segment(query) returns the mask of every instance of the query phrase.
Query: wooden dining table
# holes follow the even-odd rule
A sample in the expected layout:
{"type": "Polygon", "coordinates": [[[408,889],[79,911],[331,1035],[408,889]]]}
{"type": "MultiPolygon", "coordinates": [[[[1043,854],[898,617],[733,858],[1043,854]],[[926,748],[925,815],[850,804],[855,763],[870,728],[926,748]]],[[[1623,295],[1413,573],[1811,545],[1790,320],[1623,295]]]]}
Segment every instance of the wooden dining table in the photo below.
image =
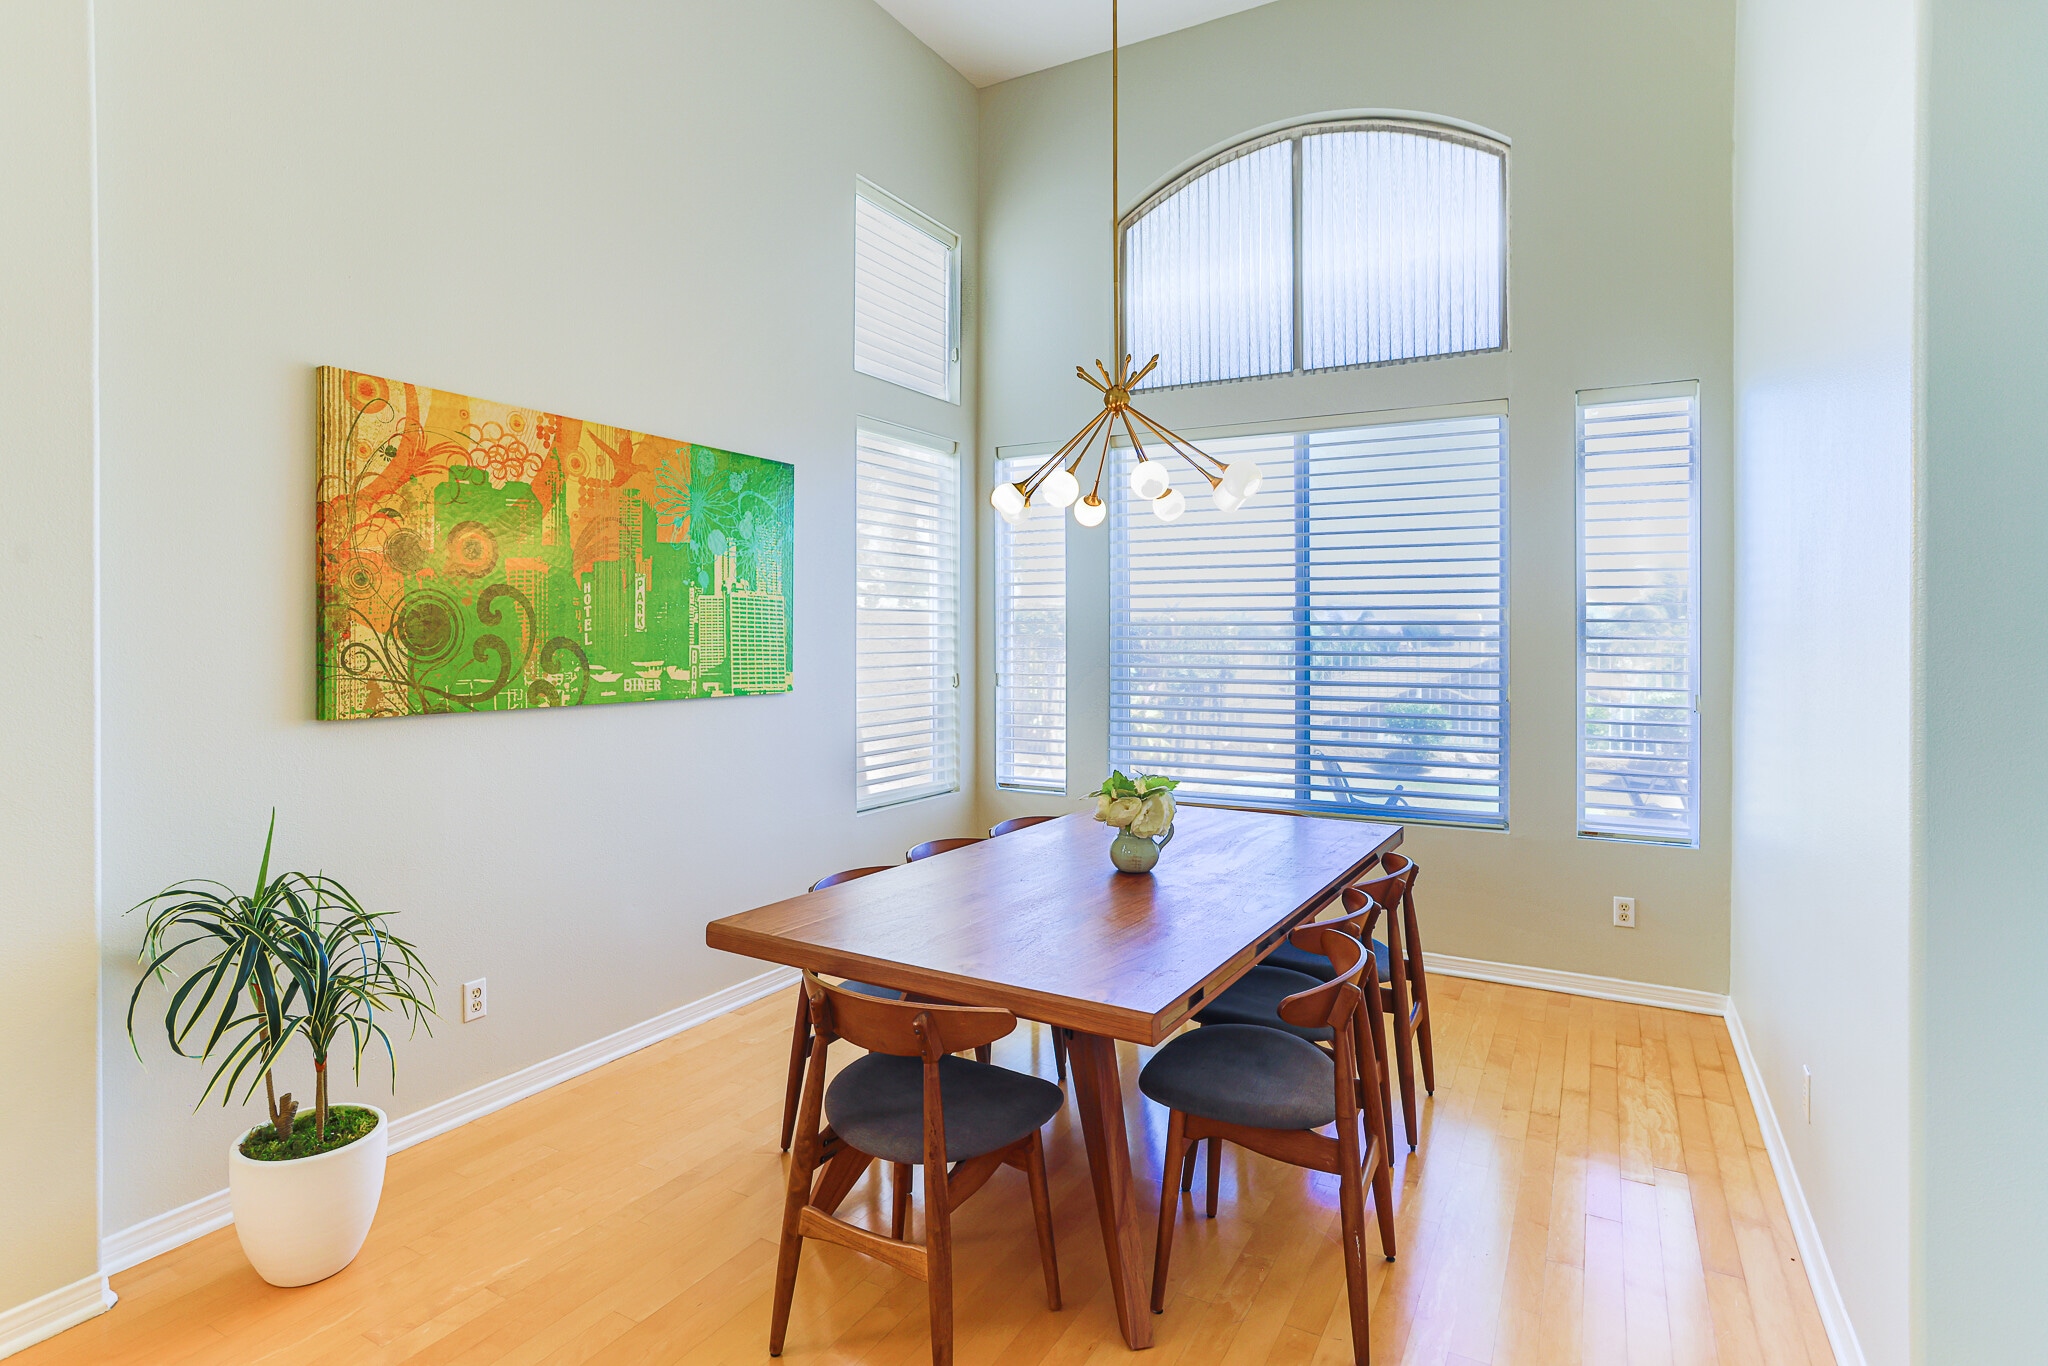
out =
{"type": "Polygon", "coordinates": [[[1152,1331],[1115,1040],[1156,1046],[1403,838],[1399,825],[1183,805],[1172,837],[1152,874],[1120,874],[1109,863],[1107,828],[1080,813],[711,922],[705,940],[714,949],[895,988],[951,1003],[998,1007],[1069,1032],[1070,1065],[1120,1329],[1131,1349],[1150,1347],[1152,1331]]]}

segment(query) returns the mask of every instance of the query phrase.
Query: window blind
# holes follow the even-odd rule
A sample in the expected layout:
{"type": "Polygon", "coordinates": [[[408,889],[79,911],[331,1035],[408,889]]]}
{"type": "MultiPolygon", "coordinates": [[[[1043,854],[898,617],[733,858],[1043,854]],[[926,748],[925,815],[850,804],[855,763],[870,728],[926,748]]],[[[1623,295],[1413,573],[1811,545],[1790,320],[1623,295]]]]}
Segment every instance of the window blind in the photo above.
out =
{"type": "MultiPolygon", "coordinates": [[[[997,786],[1010,789],[1062,793],[1066,791],[1066,634],[1065,517],[1041,513],[1017,526],[995,519],[996,688],[995,757],[997,786]]],[[[999,480],[1021,480],[1042,462],[1038,456],[999,461],[999,480]]]]}
{"type": "Polygon", "coordinates": [[[864,810],[958,788],[958,474],[954,455],[867,430],[859,434],[857,481],[857,605],[856,682],[858,807],[864,810]]]}
{"type": "Polygon", "coordinates": [[[855,370],[935,397],[952,400],[956,358],[955,265],[958,237],[875,188],[863,184],[855,198],[855,370]]]}
{"type": "Polygon", "coordinates": [[[1112,528],[1111,756],[1117,767],[1178,777],[1182,796],[1283,809],[1331,811],[1498,827],[1507,823],[1507,707],[1505,684],[1505,416],[1480,415],[1204,442],[1222,460],[1251,453],[1267,472],[1260,495],[1231,515],[1196,497],[1178,522],[1162,523],[1128,496],[1126,479],[1116,479],[1112,528]]]}
{"type": "Polygon", "coordinates": [[[1624,399],[1582,392],[1578,405],[1580,520],[1580,830],[1584,834],[1695,844],[1698,836],[1698,502],[1699,415],[1696,385],[1680,393],[1624,399]]]}

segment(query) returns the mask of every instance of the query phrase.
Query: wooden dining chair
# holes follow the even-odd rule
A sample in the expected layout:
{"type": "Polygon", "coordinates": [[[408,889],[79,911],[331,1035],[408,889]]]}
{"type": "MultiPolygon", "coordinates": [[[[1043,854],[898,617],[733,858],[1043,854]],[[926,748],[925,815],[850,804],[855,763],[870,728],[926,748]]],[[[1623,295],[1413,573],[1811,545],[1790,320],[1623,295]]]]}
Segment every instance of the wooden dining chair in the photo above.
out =
{"type": "MultiPolygon", "coordinates": [[[[780,1149],[787,1152],[791,1145],[806,1065],[813,1045],[807,994],[800,990],[797,995],[796,1011],[781,1127],[780,1149]]],[[[832,873],[812,884],[810,891],[816,891],[887,870],[888,866],[869,866],[832,873]]],[[[893,988],[852,981],[842,983],[845,989],[883,999],[902,1000],[903,993],[893,988]]]]}
{"type": "Polygon", "coordinates": [[[1011,818],[1000,822],[990,829],[990,837],[998,837],[1058,818],[1054,816],[1036,815],[1011,818]]]}
{"type": "Polygon", "coordinates": [[[1140,1090],[1170,1111],[1162,1183],[1151,1309],[1163,1312],[1178,1200],[1172,1186],[1189,1144],[1204,1138],[1227,1141],[1286,1163],[1337,1175],[1344,1263],[1355,1362],[1365,1366],[1369,1356],[1369,1316],[1365,1262],[1364,1193],[1371,1184],[1384,1257],[1394,1260],[1395,1242],[1387,1138],[1379,1106],[1361,1101],[1370,1092],[1363,1072],[1373,1067],[1364,1034],[1374,1025],[1373,995],[1358,986],[1368,954],[1359,940],[1319,924],[1295,931],[1295,940],[1335,963],[1338,975],[1282,1002],[1280,1017],[1293,1027],[1329,1029],[1333,1047],[1329,1054],[1289,1031],[1254,1025],[1208,1025],[1179,1035],[1159,1050],[1139,1075],[1140,1090]],[[1334,1135],[1319,1132],[1334,1122],[1334,1135]]]}
{"type": "Polygon", "coordinates": [[[981,842],[986,837],[958,837],[932,840],[916,845],[907,852],[908,861],[915,862],[940,854],[981,842]]]}
{"type": "Polygon", "coordinates": [[[1049,1309],[1062,1307],[1041,1130],[1064,1103],[1061,1089],[1037,1077],[951,1055],[988,1045],[1014,1031],[1018,1019],[1007,1010],[882,1000],[827,984],[807,971],[803,983],[816,1033],[789,1172],[771,1322],[770,1355],[782,1352],[804,1238],[821,1239],[876,1258],[926,1283],[933,1366],[950,1366],[953,1356],[952,1213],[1003,1165],[1021,1169],[1029,1185],[1049,1309]],[[893,1168],[891,1233],[888,1237],[840,1219],[834,1213],[861,1176],[878,1160],[893,1168]],[[905,1241],[913,1166],[925,1167],[924,1244],[905,1241]],[[870,1051],[825,1085],[826,1047],[837,1037],[870,1051]]]}
{"type": "MultiPolygon", "coordinates": [[[[1401,1090],[1405,1136],[1411,1152],[1418,1146],[1419,1116],[1415,1091],[1415,1058],[1419,1055],[1425,1093],[1434,1094],[1434,1069],[1427,980],[1413,895],[1420,867],[1404,855],[1390,852],[1381,859],[1381,876],[1348,887],[1343,895],[1347,910],[1359,910],[1355,897],[1369,898],[1386,907],[1386,942],[1371,941],[1384,1008],[1393,1020],[1395,1065],[1401,1090]]],[[[1260,966],[1282,968],[1326,980],[1332,970],[1326,960],[1289,943],[1278,947],[1263,960],[1260,966]]]]}

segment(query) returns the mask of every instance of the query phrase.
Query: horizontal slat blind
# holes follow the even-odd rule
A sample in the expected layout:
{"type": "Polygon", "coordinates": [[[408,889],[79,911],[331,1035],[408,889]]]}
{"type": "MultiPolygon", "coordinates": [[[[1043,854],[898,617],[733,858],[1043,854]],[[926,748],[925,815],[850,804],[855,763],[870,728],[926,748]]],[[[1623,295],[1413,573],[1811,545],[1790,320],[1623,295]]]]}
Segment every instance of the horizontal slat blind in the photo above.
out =
{"type": "Polygon", "coordinates": [[[1579,641],[1581,696],[1580,753],[1580,828],[1583,833],[1689,844],[1697,843],[1699,777],[1697,555],[1698,402],[1696,393],[1610,403],[1591,393],[1579,395],[1581,574],[1579,641]]]}
{"type": "Polygon", "coordinates": [[[1494,349],[1502,345],[1505,311],[1505,158],[1501,153],[1451,139],[1398,129],[1380,128],[1313,134],[1302,139],[1302,296],[1305,369],[1320,369],[1494,349]]]}
{"type": "MultiPolygon", "coordinates": [[[[1014,526],[996,518],[996,643],[996,773],[999,788],[1062,793],[1066,790],[1066,621],[1065,518],[1039,515],[1014,526]]],[[[1042,461],[1034,457],[1000,461],[998,479],[1011,482],[1026,477],[1042,461]]]]}
{"type": "Polygon", "coordinates": [[[958,788],[957,598],[958,594],[958,480],[955,456],[863,430],[859,437],[857,488],[857,649],[856,664],[858,807],[864,810],[958,788]]]}
{"type": "Polygon", "coordinates": [[[1162,523],[1131,501],[1118,478],[1112,541],[1111,758],[1119,768],[1180,777],[1182,795],[1285,809],[1334,811],[1495,827],[1506,823],[1505,595],[1503,574],[1505,417],[1489,415],[1204,443],[1225,461],[1252,454],[1267,472],[1264,487],[1241,511],[1226,515],[1198,497],[1176,523],[1162,523]]]}
{"type": "Polygon", "coordinates": [[[859,371],[942,399],[952,397],[953,316],[952,256],[957,240],[939,238],[863,194],[856,196],[855,317],[855,368],[859,371]]]}
{"type": "Polygon", "coordinates": [[[1293,367],[1292,143],[1283,141],[1223,163],[1157,205],[1131,226],[1126,236],[1126,316],[1130,350],[1140,365],[1156,352],[1162,361],[1143,387],[1158,387],[1289,372],[1293,367]]]}

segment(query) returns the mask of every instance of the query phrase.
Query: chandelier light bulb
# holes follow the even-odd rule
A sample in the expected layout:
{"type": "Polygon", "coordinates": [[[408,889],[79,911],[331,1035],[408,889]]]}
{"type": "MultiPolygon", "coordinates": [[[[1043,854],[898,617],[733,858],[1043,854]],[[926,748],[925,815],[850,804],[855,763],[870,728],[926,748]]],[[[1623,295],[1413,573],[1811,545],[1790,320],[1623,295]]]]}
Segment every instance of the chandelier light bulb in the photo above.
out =
{"type": "Polygon", "coordinates": [[[1228,491],[1238,499],[1240,504],[1255,494],[1263,483],[1263,473],[1256,461],[1248,457],[1243,457],[1228,465],[1223,472],[1220,488],[1228,491]]]}
{"type": "Polygon", "coordinates": [[[1160,521],[1170,523],[1178,519],[1186,509],[1186,499],[1178,489],[1169,488],[1165,493],[1155,498],[1152,505],[1154,514],[1160,521]]]}
{"type": "Polygon", "coordinates": [[[1039,487],[1037,497],[1051,507],[1063,509],[1072,504],[1080,494],[1079,483],[1074,474],[1062,466],[1054,470],[1039,487]]]}
{"type": "Polygon", "coordinates": [[[1130,477],[1133,494],[1141,498],[1155,500],[1161,497],[1170,486],[1170,478],[1162,462],[1149,459],[1141,459],[1133,469],[1130,477]]]}
{"type": "Polygon", "coordinates": [[[1013,483],[998,483],[991,492],[990,501],[993,508],[1007,519],[1013,521],[1025,508],[1025,498],[1020,489],[1013,483]]]}
{"type": "Polygon", "coordinates": [[[1219,483],[1214,489],[1212,495],[1214,505],[1223,513],[1232,513],[1241,508],[1246,500],[1243,496],[1233,493],[1224,485],[1219,483]]]}
{"type": "Polygon", "coordinates": [[[1075,521],[1084,527],[1092,528],[1100,525],[1106,517],[1106,506],[1095,495],[1091,494],[1072,505],[1075,521]]]}

